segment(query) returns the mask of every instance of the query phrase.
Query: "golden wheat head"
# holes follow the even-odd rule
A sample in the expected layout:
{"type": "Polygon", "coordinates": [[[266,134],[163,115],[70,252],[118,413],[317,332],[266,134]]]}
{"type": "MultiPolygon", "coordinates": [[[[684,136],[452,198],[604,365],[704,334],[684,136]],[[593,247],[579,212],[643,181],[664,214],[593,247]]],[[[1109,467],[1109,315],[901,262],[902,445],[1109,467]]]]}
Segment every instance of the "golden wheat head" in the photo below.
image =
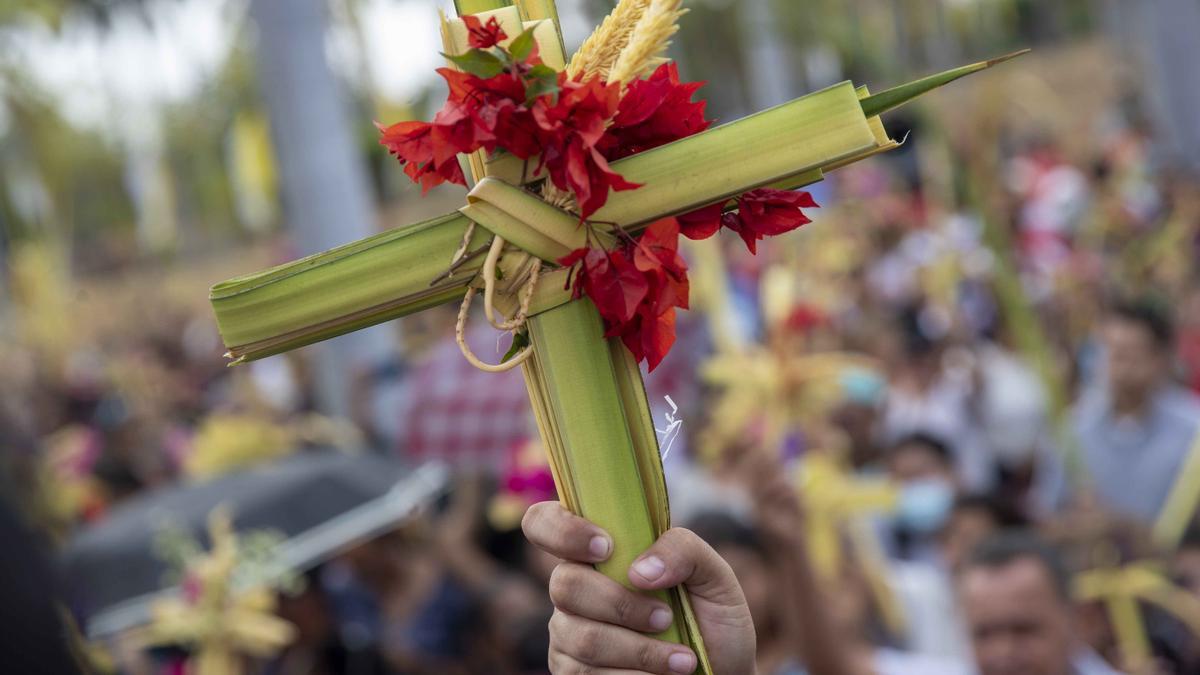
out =
{"type": "Polygon", "coordinates": [[[609,72],[618,59],[622,51],[628,44],[639,21],[651,4],[651,0],[620,0],[612,12],[583,44],[579,50],[573,57],[567,68],[568,75],[573,78],[580,76],[589,77],[598,75],[607,80],[609,72]]]}
{"type": "Polygon", "coordinates": [[[651,0],[650,5],[639,20],[627,44],[609,73],[608,81],[626,84],[648,73],[666,60],[663,55],[670,44],[671,37],[679,30],[679,18],[687,11],[681,8],[682,0],[651,0]]]}

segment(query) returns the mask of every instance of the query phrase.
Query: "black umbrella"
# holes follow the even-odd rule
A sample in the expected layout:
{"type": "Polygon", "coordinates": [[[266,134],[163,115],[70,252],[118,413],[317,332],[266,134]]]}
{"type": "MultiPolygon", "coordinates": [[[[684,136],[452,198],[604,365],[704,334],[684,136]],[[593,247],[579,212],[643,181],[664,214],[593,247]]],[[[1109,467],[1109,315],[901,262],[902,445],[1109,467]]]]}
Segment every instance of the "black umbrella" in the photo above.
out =
{"type": "Polygon", "coordinates": [[[420,506],[434,499],[448,486],[447,471],[442,465],[428,464],[414,471],[393,459],[373,455],[332,452],[305,452],[272,464],[239,472],[206,482],[166,487],[139,496],[117,507],[99,524],[81,531],[71,540],[63,555],[68,595],[92,637],[101,637],[128,629],[149,619],[149,604],[157,597],[174,589],[164,588],[165,563],[154,554],[154,539],[168,525],[184,528],[203,541],[208,514],[222,503],[230,508],[237,531],[272,530],[287,538],[276,552],[278,562],[295,571],[306,571],[352,544],[385,533],[420,506]]]}

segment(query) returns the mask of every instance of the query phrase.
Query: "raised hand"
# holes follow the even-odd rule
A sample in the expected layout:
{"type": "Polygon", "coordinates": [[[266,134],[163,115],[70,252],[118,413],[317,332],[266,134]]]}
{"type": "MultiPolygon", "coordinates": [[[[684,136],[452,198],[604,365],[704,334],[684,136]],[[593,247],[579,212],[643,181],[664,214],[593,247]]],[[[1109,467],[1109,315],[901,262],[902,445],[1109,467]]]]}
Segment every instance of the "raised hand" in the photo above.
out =
{"type": "MultiPolygon", "coordinates": [[[[551,638],[549,665],[553,675],[588,673],[600,675],[688,675],[697,669],[697,656],[687,647],[660,641],[646,635],[667,629],[673,619],[670,607],[658,600],[625,587],[590,567],[608,558],[612,550],[611,538],[604,531],[552,501],[530,507],[522,524],[527,539],[550,554],[563,559],[550,580],[550,595],[556,609],[550,624],[551,638]]],[[[635,588],[650,591],[684,585],[688,590],[716,675],[754,675],[756,637],[748,606],[731,568],[715,551],[687,529],[671,529],[634,562],[627,577],[635,588]]]]}

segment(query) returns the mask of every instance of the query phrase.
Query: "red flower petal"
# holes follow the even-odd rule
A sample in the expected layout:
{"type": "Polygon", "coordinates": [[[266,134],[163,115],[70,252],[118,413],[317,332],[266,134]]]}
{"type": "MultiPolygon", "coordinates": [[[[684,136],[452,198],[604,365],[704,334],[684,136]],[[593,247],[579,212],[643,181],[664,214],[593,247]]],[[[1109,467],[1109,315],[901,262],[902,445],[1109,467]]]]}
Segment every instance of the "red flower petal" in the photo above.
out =
{"type": "Polygon", "coordinates": [[[563,266],[574,266],[574,291],[577,298],[585,294],[593,301],[605,323],[607,337],[619,337],[639,361],[646,360],[651,369],[656,368],[675,341],[675,308],[687,308],[689,292],[686,265],[678,254],[678,224],[672,217],[653,223],[639,242],[627,244],[611,252],[594,249],[579,249],[559,261],[563,266]]]}
{"type": "Polygon", "coordinates": [[[726,202],[722,201],[689,213],[683,214],[677,217],[680,226],[681,234],[689,239],[697,241],[707,239],[716,234],[721,227],[726,202]]]}
{"type": "Polygon", "coordinates": [[[432,125],[424,122],[414,121],[408,121],[399,123],[386,127],[376,124],[381,133],[380,143],[403,162],[423,163],[432,161],[434,154],[433,144],[431,138],[432,125]]]}
{"type": "Polygon", "coordinates": [[[621,101],[617,115],[602,146],[607,157],[612,160],[631,155],[681,139],[707,129],[711,123],[704,116],[706,101],[692,101],[693,96],[704,83],[680,83],[676,64],[671,62],[660,66],[649,78],[631,82],[621,101]]]}
{"type": "Polygon", "coordinates": [[[439,184],[450,182],[466,185],[465,177],[454,152],[447,154],[442,150],[445,142],[442,138],[444,131],[437,126],[422,122],[402,122],[385,128],[380,125],[381,137],[380,141],[405,167],[405,173],[415,182],[421,184],[424,192],[439,184]]]}
{"type": "Polygon", "coordinates": [[[775,236],[795,230],[811,221],[801,209],[806,208],[814,208],[818,206],[810,193],[777,190],[764,188],[745,193],[738,199],[739,211],[735,214],[728,214],[722,219],[725,226],[739,234],[751,253],[756,253],[756,243],[768,236],[775,236]]]}
{"type": "Polygon", "coordinates": [[[508,37],[495,17],[491,17],[485,25],[477,16],[467,15],[462,18],[468,30],[468,43],[471,48],[488,49],[497,45],[508,37]]]}
{"type": "Polygon", "coordinates": [[[653,372],[661,363],[676,341],[676,311],[672,309],[664,313],[656,316],[639,315],[639,320],[634,328],[622,334],[621,339],[639,361],[645,360],[649,371],[653,372]]]}

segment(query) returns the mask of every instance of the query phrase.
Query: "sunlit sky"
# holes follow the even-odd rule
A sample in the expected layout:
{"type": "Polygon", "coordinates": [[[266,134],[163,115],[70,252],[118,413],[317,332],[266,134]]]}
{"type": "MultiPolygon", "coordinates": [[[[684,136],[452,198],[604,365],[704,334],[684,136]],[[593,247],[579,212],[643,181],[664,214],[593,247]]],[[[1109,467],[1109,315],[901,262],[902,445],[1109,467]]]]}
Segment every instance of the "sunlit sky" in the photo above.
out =
{"type": "MultiPolygon", "coordinates": [[[[151,29],[145,20],[131,13],[118,13],[111,26],[103,29],[83,20],[68,21],[57,33],[35,22],[9,32],[6,47],[10,60],[58,99],[60,111],[74,124],[130,133],[147,126],[159,104],[185,99],[196,94],[225,58],[246,19],[246,0],[163,0],[148,3],[151,29]]],[[[374,90],[400,104],[414,98],[435,76],[433,71],[439,65],[438,8],[452,8],[451,0],[362,0],[359,9],[374,90]]],[[[332,65],[344,74],[357,74],[361,57],[344,21],[340,21],[342,0],[332,0],[332,26],[325,47],[332,65]]],[[[586,25],[579,7],[583,0],[563,0],[559,3],[568,40],[581,41],[586,25]]]]}

